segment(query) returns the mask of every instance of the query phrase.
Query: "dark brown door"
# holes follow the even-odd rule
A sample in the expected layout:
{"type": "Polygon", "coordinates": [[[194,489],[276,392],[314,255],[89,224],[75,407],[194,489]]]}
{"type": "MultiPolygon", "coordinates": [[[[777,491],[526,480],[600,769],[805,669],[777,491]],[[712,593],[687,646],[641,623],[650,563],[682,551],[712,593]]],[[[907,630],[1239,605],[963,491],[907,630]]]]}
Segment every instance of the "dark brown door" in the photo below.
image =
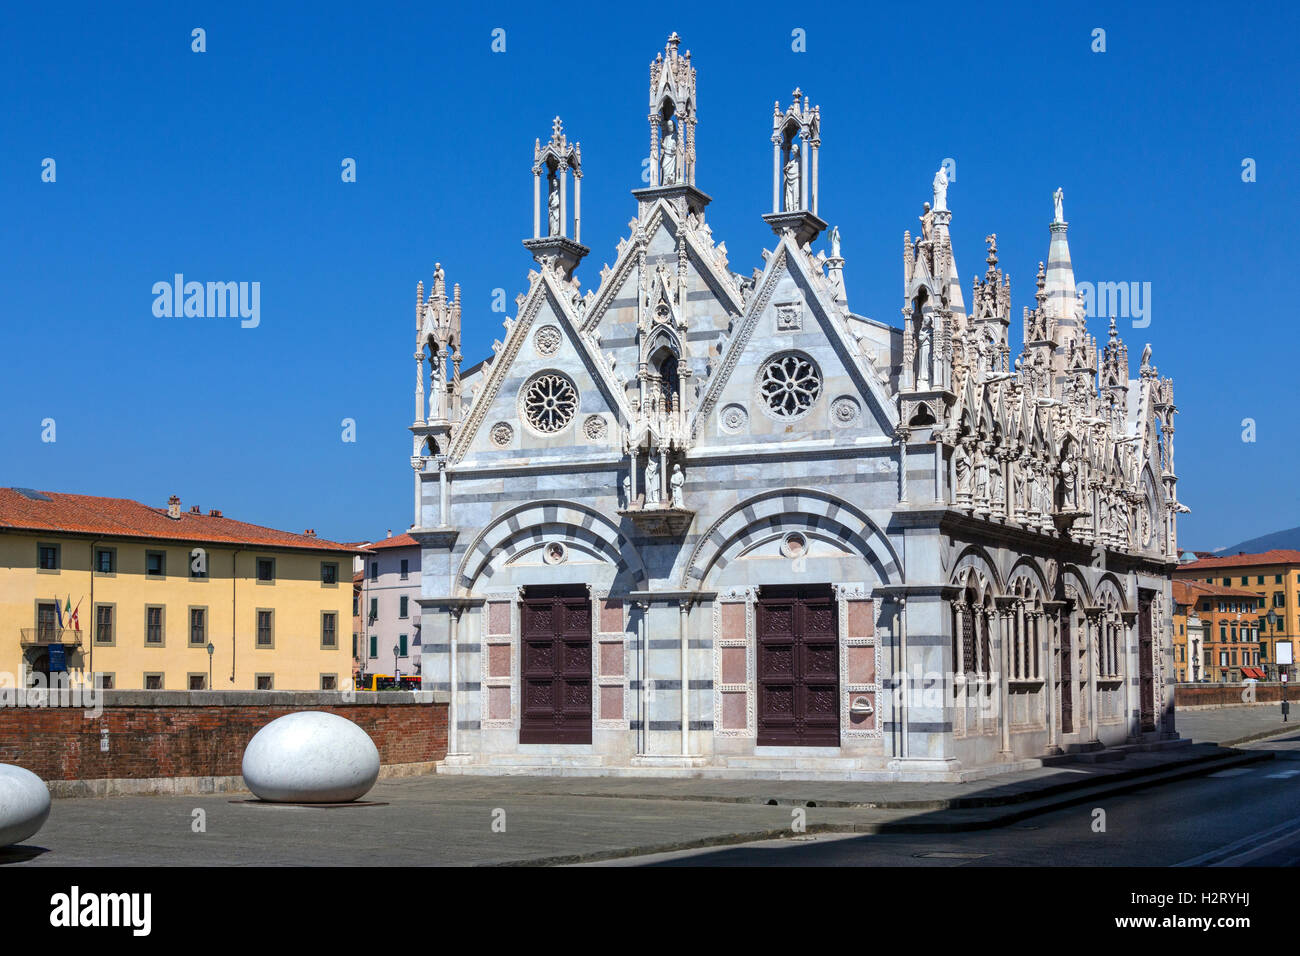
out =
{"type": "Polygon", "coordinates": [[[590,744],[592,739],[592,627],[590,598],[582,585],[539,588],[527,588],[522,602],[521,653],[521,744],[590,744]]]}
{"type": "Polygon", "coordinates": [[[1156,730],[1154,690],[1154,671],[1152,629],[1152,594],[1148,591],[1140,591],[1138,620],[1139,636],[1140,721],[1142,731],[1156,730]]]}
{"type": "Polygon", "coordinates": [[[831,586],[784,586],[762,588],[756,610],[758,743],[762,746],[839,746],[839,654],[836,603],[831,586]]]}
{"type": "Polygon", "coordinates": [[[1060,653],[1059,660],[1060,664],[1061,710],[1061,732],[1066,735],[1074,732],[1073,694],[1075,683],[1075,659],[1072,641],[1072,612],[1067,612],[1062,615],[1060,653]]]}

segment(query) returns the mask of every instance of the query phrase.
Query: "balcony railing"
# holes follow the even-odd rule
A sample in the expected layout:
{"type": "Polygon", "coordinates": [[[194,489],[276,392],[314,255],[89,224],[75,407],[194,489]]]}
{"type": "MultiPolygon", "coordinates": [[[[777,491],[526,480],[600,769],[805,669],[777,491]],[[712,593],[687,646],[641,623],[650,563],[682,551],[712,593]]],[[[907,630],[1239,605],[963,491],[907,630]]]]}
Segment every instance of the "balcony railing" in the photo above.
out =
{"type": "Polygon", "coordinates": [[[79,629],[51,627],[20,628],[20,643],[24,645],[31,645],[44,646],[54,644],[82,647],[82,633],[79,629]]]}

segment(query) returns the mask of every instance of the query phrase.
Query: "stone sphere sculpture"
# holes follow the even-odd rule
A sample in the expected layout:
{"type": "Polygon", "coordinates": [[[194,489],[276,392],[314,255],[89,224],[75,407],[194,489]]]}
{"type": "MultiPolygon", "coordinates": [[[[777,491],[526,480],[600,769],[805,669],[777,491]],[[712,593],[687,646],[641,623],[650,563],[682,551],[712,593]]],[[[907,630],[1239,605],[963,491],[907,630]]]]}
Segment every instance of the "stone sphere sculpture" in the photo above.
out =
{"type": "Polygon", "coordinates": [[[42,779],[27,769],[13,765],[0,764],[0,848],[21,843],[39,831],[50,815],[51,800],[48,788],[42,779]]]}
{"type": "Polygon", "coordinates": [[[249,790],[263,801],[299,803],[339,803],[357,800],[370,790],[378,778],[380,763],[379,752],[368,734],[354,723],[338,715],[315,711],[302,711],[281,716],[261,728],[250,741],[243,754],[242,773],[249,790]]]}

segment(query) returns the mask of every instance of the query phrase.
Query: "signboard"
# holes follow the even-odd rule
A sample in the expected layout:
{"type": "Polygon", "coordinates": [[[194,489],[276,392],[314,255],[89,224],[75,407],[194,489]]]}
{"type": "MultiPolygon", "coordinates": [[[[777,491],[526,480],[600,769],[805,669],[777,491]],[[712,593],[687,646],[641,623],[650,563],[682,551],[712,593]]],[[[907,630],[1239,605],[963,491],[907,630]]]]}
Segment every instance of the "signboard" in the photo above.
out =
{"type": "Polygon", "coordinates": [[[1293,664],[1293,644],[1289,641],[1280,641],[1276,643],[1276,651],[1277,663],[1284,666],[1293,664]]]}
{"type": "Polygon", "coordinates": [[[52,644],[48,646],[49,673],[62,672],[67,672],[65,646],[61,644],[52,644]]]}

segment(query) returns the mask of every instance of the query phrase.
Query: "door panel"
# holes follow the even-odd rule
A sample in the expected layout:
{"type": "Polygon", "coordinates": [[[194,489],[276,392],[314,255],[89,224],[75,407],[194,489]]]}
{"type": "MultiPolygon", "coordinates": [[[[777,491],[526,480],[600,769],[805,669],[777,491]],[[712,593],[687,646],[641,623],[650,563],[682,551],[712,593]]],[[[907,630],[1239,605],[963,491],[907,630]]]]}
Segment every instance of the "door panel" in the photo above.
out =
{"type": "Polygon", "coordinates": [[[1142,732],[1156,730],[1154,690],[1154,671],[1152,629],[1152,594],[1148,591],[1139,591],[1139,672],[1140,694],[1140,719],[1142,732]]]}
{"type": "Polygon", "coordinates": [[[528,588],[521,603],[521,712],[520,743],[565,744],[591,744],[592,704],[592,657],[591,604],[584,587],[528,588]]]}
{"type": "Polygon", "coordinates": [[[791,587],[763,587],[756,609],[758,696],[758,745],[763,746],[839,746],[839,651],[837,609],[833,591],[829,586],[791,587]]]}

